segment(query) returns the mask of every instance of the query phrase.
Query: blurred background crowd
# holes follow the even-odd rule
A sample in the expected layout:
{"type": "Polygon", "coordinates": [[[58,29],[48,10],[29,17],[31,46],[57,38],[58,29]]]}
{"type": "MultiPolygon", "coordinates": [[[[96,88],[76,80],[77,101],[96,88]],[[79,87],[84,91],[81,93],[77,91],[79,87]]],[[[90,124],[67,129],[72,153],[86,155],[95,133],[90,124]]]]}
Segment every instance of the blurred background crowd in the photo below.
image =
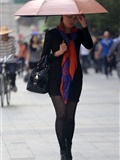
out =
{"type": "MultiPolygon", "coordinates": [[[[118,0],[115,1],[111,0],[98,0],[98,2],[104,6],[109,12],[108,14],[100,14],[86,15],[86,18],[89,29],[93,39],[94,45],[92,50],[88,50],[82,46],[80,48],[80,61],[81,61],[84,74],[89,74],[89,68],[93,68],[96,74],[105,74],[106,77],[112,76],[112,71],[117,70],[118,77],[120,78],[120,24],[119,26],[120,20],[119,7],[120,1],[118,0]]],[[[19,51],[18,58],[21,62],[21,72],[24,76],[24,81],[27,81],[29,74],[39,61],[41,57],[44,40],[45,35],[48,30],[55,27],[59,23],[60,17],[56,16],[47,17],[47,22],[45,17],[22,17],[14,16],[15,12],[25,3],[29,0],[5,0],[1,2],[1,22],[0,26],[6,26],[9,28],[14,30],[15,32],[12,33],[18,42],[19,46],[19,51]]],[[[77,27],[81,27],[78,23],[77,27]]]]}

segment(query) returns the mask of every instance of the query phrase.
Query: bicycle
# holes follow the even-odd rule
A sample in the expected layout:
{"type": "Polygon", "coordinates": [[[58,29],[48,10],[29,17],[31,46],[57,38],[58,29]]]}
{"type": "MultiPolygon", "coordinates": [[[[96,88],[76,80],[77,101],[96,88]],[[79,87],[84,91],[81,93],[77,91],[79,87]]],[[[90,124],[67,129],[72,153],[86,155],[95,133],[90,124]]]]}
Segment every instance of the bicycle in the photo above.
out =
{"type": "Polygon", "coordinates": [[[9,71],[8,73],[6,69],[7,60],[13,55],[8,55],[10,56],[5,56],[5,57],[0,59],[1,68],[0,79],[0,95],[1,103],[1,107],[4,107],[4,98],[6,94],[6,99],[8,107],[10,104],[10,102],[11,88],[9,75],[9,71]]]}

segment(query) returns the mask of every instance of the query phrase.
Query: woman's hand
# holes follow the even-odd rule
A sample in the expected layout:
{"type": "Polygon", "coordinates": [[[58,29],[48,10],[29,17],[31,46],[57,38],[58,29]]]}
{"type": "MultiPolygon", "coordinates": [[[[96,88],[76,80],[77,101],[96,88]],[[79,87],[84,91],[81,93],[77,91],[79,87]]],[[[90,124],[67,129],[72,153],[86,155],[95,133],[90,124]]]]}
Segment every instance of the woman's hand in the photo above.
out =
{"type": "Polygon", "coordinates": [[[62,55],[66,50],[67,52],[67,46],[65,42],[63,40],[62,43],[60,46],[60,51],[62,55]]]}
{"type": "Polygon", "coordinates": [[[82,15],[78,15],[78,20],[81,24],[84,29],[86,26],[87,26],[85,18],[85,15],[81,14],[82,15]]]}
{"type": "Polygon", "coordinates": [[[60,43],[60,49],[59,50],[55,52],[54,56],[58,57],[63,54],[64,54],[65,51],[67,51],[67,46],[65,42],[63,41],[61,45],[60,43]]]}

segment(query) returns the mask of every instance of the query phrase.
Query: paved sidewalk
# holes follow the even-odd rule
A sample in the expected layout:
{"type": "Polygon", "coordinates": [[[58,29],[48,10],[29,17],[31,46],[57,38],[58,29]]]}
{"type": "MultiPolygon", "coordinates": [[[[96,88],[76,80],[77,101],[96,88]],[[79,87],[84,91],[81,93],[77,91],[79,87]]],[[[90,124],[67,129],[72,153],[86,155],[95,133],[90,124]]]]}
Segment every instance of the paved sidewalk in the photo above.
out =
{"type": "MultiPolygon", "coordinates": [[[[7,107],[6,105],[3,109],[0,109],[1,115],[1,132],[0,136],[2,136],[1,143],[1,155],[0,160],[60,160],[59,153],[59,148],[57,140],[55,133],[54,125],[55,117],[55,112],[50,99],[48,95],[41,95],[29,92],[25,90],[26,85],[23,81],[21,77],[17,79],[17,84],[19,88],[17,93],[12,93],[11,98],[11,106],[7,107]]],[[[91,70],[89,75],[84,75],[84,83],[82,95],[80,101],[78,105],[76,116],[76,128],[73,141],[73,160],[119,160],[119,137],[118,139],[119,133],[119,85],[117,76],[115,71],[113,76],[108,79],[103,75],[97,75],[91,70]]]]}

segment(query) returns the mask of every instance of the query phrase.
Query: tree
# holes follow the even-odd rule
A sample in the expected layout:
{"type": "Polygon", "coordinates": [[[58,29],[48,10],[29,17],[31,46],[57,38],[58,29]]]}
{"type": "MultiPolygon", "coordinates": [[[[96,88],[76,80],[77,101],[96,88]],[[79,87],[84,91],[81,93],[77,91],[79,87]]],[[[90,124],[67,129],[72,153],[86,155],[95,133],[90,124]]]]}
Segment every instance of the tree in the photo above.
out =
{"type": "Polygon", "coordinates": [[[87,15],[87,18],[88,24],[90,27],[90,29],[92,33],[97,35],[102,34],[106,30],[110,31],[110,32],[112,36],[116,36],[118,33],[120,29],[120,13],[119,9],[120,5],[120,1],[118,0],[108,0],[110,1],[106,0],[99,0],[97,1],[107,9],[109,13],[101,14],[95,14],[87,15]]]}
{"type": "Polygon", "coordinates": [[[60,20],[60,16],[49,16],[47,17],[46,26],[49,28],[53,28],[57,26],[59,24],[60,20]]]}

